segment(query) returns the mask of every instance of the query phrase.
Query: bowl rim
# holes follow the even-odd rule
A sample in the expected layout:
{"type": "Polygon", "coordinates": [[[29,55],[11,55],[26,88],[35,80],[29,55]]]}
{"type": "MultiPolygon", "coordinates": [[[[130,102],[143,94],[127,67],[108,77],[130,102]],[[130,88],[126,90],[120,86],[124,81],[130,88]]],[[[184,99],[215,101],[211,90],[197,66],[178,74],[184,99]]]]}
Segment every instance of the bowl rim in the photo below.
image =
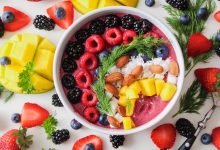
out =
{"type": "MultiPolygon", "coordinates": [[[[53,65],[53,75],[55,87],[56,91],[60,98],[63,104],[65,109],[77,120],[85,126],[90,129],[107,134],[125,135],[130,134],[136,133],[151,127],[155,125],[163,119],[172,109],[178,100],[183,86],[184,80],[184,76],[185,70],[184,61],[181,49],[178,42],[176,38],[166,25],[164,24],[151,14],[145,12],[135,8],[123,6],[113,6],[97,9],[87,14],[82,16],[75,21],[64,33],[60,39],[57,46],[55,53],[53,65]],[[104,15],[112,13],[119,13],[119,12],[123,13],[134,14],[147,19],[151,22],[165,34],[171,43],[171,44],[174,49],[179,66],[180,72],[178,78],[177,86],[177,90],[174,96],[167,106],[166,106],[162,112],[161,112],[154,118],[150,121],[140,126],[134,128],[130,130],[107,128],[101,127],[89,122],[84,118],[74,111],[71,105],[67,99],[62,86],[60,79],[60,69],[61,61],[65,47],[71,37],[72,37],[74,29],[82,22],[90,22],[93,18],[97,18],[104,15]]],[[[81,26],[77,28],[80,29],[81,26]]]]}

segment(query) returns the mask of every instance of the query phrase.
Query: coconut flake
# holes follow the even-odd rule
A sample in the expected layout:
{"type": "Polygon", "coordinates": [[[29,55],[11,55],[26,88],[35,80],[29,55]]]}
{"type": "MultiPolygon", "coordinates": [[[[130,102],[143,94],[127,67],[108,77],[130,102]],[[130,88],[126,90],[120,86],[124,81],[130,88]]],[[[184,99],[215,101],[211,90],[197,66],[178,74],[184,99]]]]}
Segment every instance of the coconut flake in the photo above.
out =
{"type": "Polygon", "coordinates": [[[123,117],[118,113],[113,117],[116,119],[121,123],[123,121],[123,117]]]}
{"type": "Polygon", "coordinates": [[[169,83],[171,83],[176,84],[177,82],[177,77],[169,73],[168,72],[167,81],[169,83]]]}
{"type": "Polygon", "coordinates": [[[164,74],[155,74],[155,78],[160,79],[164,79],[164,74]]]}

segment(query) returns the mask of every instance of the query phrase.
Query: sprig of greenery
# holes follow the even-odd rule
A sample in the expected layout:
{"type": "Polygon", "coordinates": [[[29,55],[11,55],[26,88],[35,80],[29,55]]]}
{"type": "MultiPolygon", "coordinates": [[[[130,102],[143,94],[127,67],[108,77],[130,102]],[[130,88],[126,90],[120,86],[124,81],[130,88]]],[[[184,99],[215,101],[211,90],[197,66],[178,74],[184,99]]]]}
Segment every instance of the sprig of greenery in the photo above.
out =
{"type": "MultiPolygon", "coordinates": [[[[57,150],[54,148],[50,148],[48,150],[57,150]]],[[[47,150],[45,148],[42,148],[42,150],[47,150]]]]}
{"type": "Polygon", "coordinates": [[[56,118],[55,117],[50,115],[44,122],[42,126],[44,128],[46,135],[47,133],[47,138],[50,139],[51,139],[52,133],[55,132],[58,122],[56,118]]]}
{"type": "Polygon", "coordinates": [[[27,129],[25,128],[20,127],[18,132],[16,132],[13,134],[17,137],[16,142],[19,147],[20,150],[24,150],[28,149],[33,142],[33,135],[27,135],[27,129]]]}
{"type": "Polygon", "coordinates": [[[4,101],[4,102],[8,102],[12,97],[14,94],[14,92],[7,90],[1,83],[0,85],[0,95],[2,99],[3,97],[4,101]]]}

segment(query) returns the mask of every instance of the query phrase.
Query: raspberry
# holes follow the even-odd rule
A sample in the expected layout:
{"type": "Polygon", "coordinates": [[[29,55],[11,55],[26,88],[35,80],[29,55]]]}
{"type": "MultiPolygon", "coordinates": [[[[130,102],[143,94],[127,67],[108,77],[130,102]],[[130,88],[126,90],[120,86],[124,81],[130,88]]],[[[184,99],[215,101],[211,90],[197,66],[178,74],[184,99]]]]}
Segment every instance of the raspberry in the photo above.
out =
{"type": "Polygon", "coordinates": [[[88,52],[97,53],[101,52],[105,47],[105,44],[103,39],[102,36],[98,35],[93,35],[89,37],[86,41],[85,45],[86,49],[88,52]]]}
{"type": "Polygon", "coordinates": [[[93,80],[91,74],[86,70],[81,70],[79,71],[75,74],[75,76],[76,82],[79,87],[84,88],[88,88],[91,84],[93,80]]]}
{"type": "Polygon", "coordinates": [[[147,32],[144,36],[145,39],[147,36],[150,36],[154,38],[159,39],[161,37],[156,33],[151,31],[149,32],[147,32]]]}
{"type": "Polygon", "coordinates": [[[96,106],[96,105],[98,101],[98,100],[94,92],[90,90],[85,90],[83,93],[81,101],[82,101],[82,104],[88,107],[96,106]]]}
{"type": "Polygon", "coordinates": [[[86,119],[90,122],[95,123],[97,122],[99,118],[99,114],[98,110],[94,107],[87,107],[84,111],[84,115],[86,119]]]}
{"type": "Polygon", "coordinates": [[[105,38],[108,44],[113,45],[113,46],[116,45],[121,44],[122,40],[122,34],[119,28],[109,28],[105,33],[105,38]]]}
{"type": "Polygon", "coordinates": [[[126,30],[123,34],[123,44],[126,44],[124,45],[131,43],[136,36],[137,36],[136,32],[135,32],[132,30],[126,30]]]}
{"type": "Polygon", "coordinates": [[[90,70],[95,69],[98,65],[98,60],[97,58],[94,54],[87,52],[85,53],[80,57],[79,62],[81,68],[89,69],[90,70]]]}

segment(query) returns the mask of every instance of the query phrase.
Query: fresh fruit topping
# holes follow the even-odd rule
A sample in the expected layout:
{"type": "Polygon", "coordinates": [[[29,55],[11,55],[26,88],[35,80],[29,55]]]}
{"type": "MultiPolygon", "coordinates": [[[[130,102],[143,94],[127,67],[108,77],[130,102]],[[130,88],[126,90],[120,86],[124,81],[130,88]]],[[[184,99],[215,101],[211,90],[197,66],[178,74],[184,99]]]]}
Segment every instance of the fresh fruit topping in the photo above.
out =
{"type": "Polygon", "coordinates": [[[4,23],[8,23],[13,22],[15,17],[13,13],[9,11],[5,11],[2,16],[2,19],[4,23]]]}
{"type": "Polygon", "coordinates": [[[73,104],[76,104],[80,102],[82,94],[82,90],[76,87],[74,87],[68,91],[67,96],[68,100],[73,104]]]}
{"type": "Polygon", "coordinates": [[[206,20],[208,18],[209,14],[209,12],[207,8],[205,7],[201,8],[200,8],[197,13],[197,17],[200,19],[206,20]]]}
{"type": "Polygon", "coordinates": [[[119,27],[121,25],[120,18],[118,16],[111,14],[104,17],[106,18],[104,20],[106,27],[112,28],[113,27],[119,27]]]}
{"type": "Polygon", "coordinates": [[[142,94],[145,96],[152,96],[156,94],[155,79],[153,78],[148,78],[150,79],[145,79],[139,80],[139,83],[142,89],[142,94]]]}
{"type": "Polygon", "coordinates": [[[95,69],[98,65],[98,61],[97,57],[93,54],[89,52],[84,53],[81,57],[80,56],[79,63],[80,67],[86,69],[91,70],[95,69]]]}
{"type": "Polygon", "coordinates": [[[188,0],[166,0],[167,3],[171,5],[171,6],[180,10],[184,10],[188,9],[189,5],[189,4],[188,0]]]}
{"type": "Polygon", "coordinates": [[[16,129],[12,129],[10,130],[3,135],[0,139],[0,146],[1,150],[19,150],[19,147],[16,142],[17,138],[14,134],[20,132],[16,129]]]}
{"type": "Polygon", "coordinates": [[[62,78],[62,84],[65,88],[70,89],[74,87],[75,86],[75,82],[76,82],[74,78],[71,74],[65,74],[62,78]]]}
{"type": "Polygon", "coordinates": [[[53,94],[52,97],[52,105],[53,105],[57,107],[63,107],[63,105],[58,95],[59,94],[53,94]]]}
{"type": "Polygon", "coordinates": [[[155,82],[155,84],[157,96],[159,96],[165,84],[165,81],[161,79],[156,79],[155,82]]]}
{"type": "Polygon", "coordinates": [[[95,69],[94,73],[96,78],[98,78],[99,74],[99,70],[100,68],[99,67],[95,69]]]}
{"type": "Polygon", "coordinates": [[[123,146],[125,139],[124,135],[110,135],[109,137],[111,144],[112,142],[112,147],[116,149],[120,147],[121,146],[123,146]]]}
{"type": "Polygon", "coordinates": [[[85,48],[84,45],[78,42],[72,42],[74,43],[70,43],[67,45],[66,52],[68,56],[74,59],[79,59],[84,52],[85,48]]]}
{"type": "Polygon", "coordinates": [[[131,117],[123,117],[123,126],[125,130],[129,130],[135,127],[135,125],[131,117]]]}
{"type": "Polygon", "coordinates": [[[219,137],[220,133],[220,127],[216,127],[216,128],[212,130],[212,142],[217,149],[220,149],[220,135],[219,137]]]}
{"type": "Polygon", "coordinates": [[[51,19],[53,19],[55,23],[59,26],[64,29],[67,29],[73,22],[74,15],[73,6],[71,2],[69,1],[62,1],[64,2],[59,2],[55,4],[51,7],[47,9],[47,12],[51,19]]]}
{"type": "Polygon", "coordinates": [[[172,75],[177,77],[179,74],[179,67],[177,62],[175,61],[171,61],[170,65],[169,66],[169,73],[172,74],[172,75]]]}
{"type": "Polygon", "coordinates": [[[155,5],[155,0],[145,0],[145,4],[149,7],[151,7],[155,5]]]}
{"type": "Polygon", "coordinates": [[[91,74],[86,70],[81,70],[79,71],[75,74],[75,76],[76,82],[78,86],[82,88],[86,88],[90,87],[91,83],[92,85],[93,80],[91,74]]]}
{"type": "Polygon", "coordinates": [[[203,69],[198,69],[195,71],[195,75],[198,80],[205,89],[209,92],[218,92],[220,89],[220,69],[218,68],[201,68],[203,69]]]}
{"type": "Polygon", "coordinates": [[[111,46],[117,45],[122,43],[122,33],[119,28],[110,28],[108,29],[107,29],[104,36],[105,36],[105,40],[106,40],[108,44],[113,45],[111,46]]]}
{"type": "Polygon", "coordinates": [[[33,22],[33,26],[34,24],[35,28],[41,29],[39,30],[45,30],[50,31],[54,29],[55,28],[55,24],[53,20],[44,15],[37,15],[34,20],[33,22]]]}
{"type": "Polygon", "coordinates": [[[37,104],[31,103],[25,103],[22,109],[21,118],[21,124],[23,128],[29,128],[42,125],[45,120],[49,117],[49,112],[45,109],[37,104]]]}
{"type": "Polygon", "coordinates": [[[113,83],[119,81],[123,79],[123,74],[119,72],[114,72],[110,74],[105,77],[105,81],[111,83],[113,83]]]}
{"type": "Polygon", "coordinates": [[[19,123],[21,120],[21,115],[18,113],[14,113],[11,117],[12,122],[17,123],[19,123]]]}
{"type": "Polygon", "coordinates": [[[96,106],[98,101],[98,100],[95,93],[91,90],[87,90],[83,91],[83,92],[81,101],[83,105],[89,107],[96,106]]]}
{"type": "Polygon", "coordinates": [[[63,58],[62,65],[61,66],[64,72],[67,73],[73,73],[77,68],[77,64],[76,63],[72,58],[68,57],[64,59],[63,58]]]}
{"type": "MultiPolygon", "coordinates": [[[[126,115],[127,117],[131,117],[133,114],[134,113],[136,100],[134,99],[129,99],[128,97],[126,108],[126,115]]],[[[129,96],[129,95],[128,94],[128,96],[129,96]]]]}
{"type": "Polygon", "coordinates": [[[103,58],[107,57],[109,54],[109,52],[105,50],[101,52],[98,57],[99,57],[99,61],[101,62],[103,58]]]}
{"type": "Polygon", "coordinates": [[[215,47],[215,51],[218,57],[219,56],[220,58],[220,44],[216,49],[215,47]]]}
{"type": "Polygon", "coordinates": [[[172,148],[175,142],[176,136],[176,132],[175,127],[171,124],[164,124],[162,125],[161,125],[154,129],[151,133],[151,138],[154,143],[158,148],[163,149],[168,149],[172,148]]]}
{"type": "Polygon", "coordinates": [[[188,25],[190,22],[190,17],[187,15],[184,15],[180,16],[180,23],[184,25],[188,25]]]}
{"type": "Polygon", "coordinates": [[[131,43],[136,36],[137,36],[136,32],[135,32],[132,30],[125,30],[123,34],[123,44],[127,45],[127,44],[131,43]]]}
{"type": "Polygon", "coordinates": [[[78,41],[83,42],[91,35],[89,30],[87,29],[82,29],[80,30],[75,33],[75,37],[77,40],[78,41]]]}
{"type": "MultiPolygon", "coordinates": [[[[127,88],[125,88],[125,92],[124,92],[126,95],[126,90],[129,88],[134,89],[136,93],[140,94],[142,90],[140,85],[139,82],[140,81],[136,81],[134,82],[127,88]]],[[[124,90],[122,89],[119,91],[122,92],[121,90],[124,90]]]]}
{"type": "Polygon", "coordinates": [[[88,136],[87,136],[76,141],[74,145],[73,146],[72,150],[84,150],[87,144],[93,144],[95,148],[94,150],[103,150],[103,143],[101,138],[95,135],[90,135],[88,136]]]}
{"type": "Polygon", "coordinates": [[[105,47],[105,43],[102,37],[103,36],[97,35],[93,35],[89,37],[86,41],[85,45],[86,49],[88,52],[97,53],[101,52],[104,48],[105,47]]]}
{"type": "Polygon", "coordinates": [[[85,118],[90,122],[95,123],[99,120],[99,111],[94,107],[87,107],[84,111],[83,113],[85,118]]]}
{"type": "Polygon", "coordinates": [[[220,11],[219,11],[215,13],[214,16],[215,20],[219,22],[220,22],[220,11]]]}
{"type": "Polygon", "coordinates": [[[219,42],[220,42],[220,32],[218,33],[217,34],[215,38],[216,41],[219,42]]]}
{"type": "Polygon", "coordinates": [[[117,128],[120,128],[121,125],[119,121],[115,118],[111,116],[107,116],[107,119],[110,125],[117,128]]]}
{"type": "Polygon", "coordinates": [[[0,16],[0,38],[4,36],[5,29],[4,26],[3,22],[0,16]]]}
{"type": "Polygon", "coordinates": [[[164,70],[162,66],[160,65],[150,65],[149,68],[150,71],[155,74],[159,74],[163,73],[164,70]]]}
{"type": "Polygon", "coordinates": [[[177,89],[176,85],[175,85],[171,83],[165,83],[165,84],[160,94],[161,100],[164,101],[170,101],[175,94],[177,89]]]}
{"type": "Polygon", "coordinates": [[[193,137],[196,130],[192,123],[188,120],[184,118],[181,118],[177,120],[176,125],[176,129],[178,133],[182,136],[187,137],[185,138],[189,138],[193,137]]]}
{"type": "Polygon", "coordinates": [[[166,59],[167,58],[169,54],[169,50],[167,46],[163,45],[157,48],[155,54],[156,52],[156,56],[157,58],[162,57],[162,59],[166,59]]]}
{"type": "Polygon", "coordinates": [[[141,19],[136,21],[135,20],[133,27],[134,31],[139,34],[144,34],[152,29],[153,24],[146,19],[141,19]]]}
{"type": "Polygon", "coordinates": [[[78,129],[82,128],[82,124],[75,119],[72,119],[70,124],[71,126],[74,130],[78,130],[78,129]]]}
{"type": "Polygon", "coordinates": [[[52,137],[52,142],[55,144],[60,144],[68,140],[70,137],[69,131],[67,129],[64,129],[60,130],[55,130],[57,131],[53,132],[52,137]]]}
{"type": "Polygon", "coordinates": [[[194,33],[189,39],[187,47],[187,55],[190,57],[194,57],[200,55],[200,54],[208,52],[211,48],[212,46],[212,42],[203,35],[204,34],[198,33],[194,33]]]}
{"type": "Polygon", "coordinates": [[[108,120],[107,119],[107,115],[105,114],[101,114],[99,117],[99,121],[98,119],[99,124],[100,124],[104,126],[108,126],[109,124],[108,120]]]}
{"type": "Polygon", "coordinates": [[[10,61],[9,57],[4,56],[0,58],[0,63],[3,67],[4,66],[11,64],[11,59],[10,61]]]}
{"type": "Polygon", "coordinates": [[[159,39],[160,37],[161,36],[157,33],[152,31],[150,31],[148,32],[144,35],[144,38],[148,37],[146,36],[150,36],[154,38],[159,39]]]}
{"type": "Polygon", "coordinates": [[[205,145],[207,145],[211,143],[212,141],[212,136],[210,134],[206,133],[202,135],[200,141],[201,139],[201,142],[205,145]]]}
{"type": "Polygon", "coordinates": [[[95,150],[95,148],[94,144],[90,143],[86,144],[84,149],[87,150],[95,150]]]}
{"type": "Polygon", "coordinates": [[[102,20],[98,19],[94,20],[90,23],[89,28],[91,34],[96,34],[100,35],[104,33],[105,31],[105,24],[102,20]]]}
{"type": "Polygon", "coordinates": [[[129,55],[124,55],[122,56],[117,60],[115,64],[117,68],[122,68],[128,63],[129,59],[129,55]]]}
{"type": "MultiPolygon", "coordinates": [[[[120,89],[119,94],[120,96],[124,96],[126,92],[126,91],[128,88],[128,86],[124,86],[120,89]]],[[[131,84],[130,86],[132,86],[131,84]]]]}
{"type": "Polygon", "coordinates": [[[118,96],[119,95],[119,91],[118,90],[113,84],[107,83],[105,85],[105,90],[110,93],[114,95],[114,96],[118,96]]]}
{"type": "Polygon", "coordinates": [[[10,31],[14,31],[18,30],[27,25],[30,21],[30,20],[29,16],[28,16],[22,12],[13,8],[8,6],[4,6],[3,11],[6,12],[11,12],[14,16],[13,22],[4,22],[4,26],[5,30],[10,31]]]}
{"type": "Polygon", "coordinates": [[[137,20],[130,14],[123,16],[121,19],[122,28],[127,29],[133,29],[133,23],[137,20]]]}

